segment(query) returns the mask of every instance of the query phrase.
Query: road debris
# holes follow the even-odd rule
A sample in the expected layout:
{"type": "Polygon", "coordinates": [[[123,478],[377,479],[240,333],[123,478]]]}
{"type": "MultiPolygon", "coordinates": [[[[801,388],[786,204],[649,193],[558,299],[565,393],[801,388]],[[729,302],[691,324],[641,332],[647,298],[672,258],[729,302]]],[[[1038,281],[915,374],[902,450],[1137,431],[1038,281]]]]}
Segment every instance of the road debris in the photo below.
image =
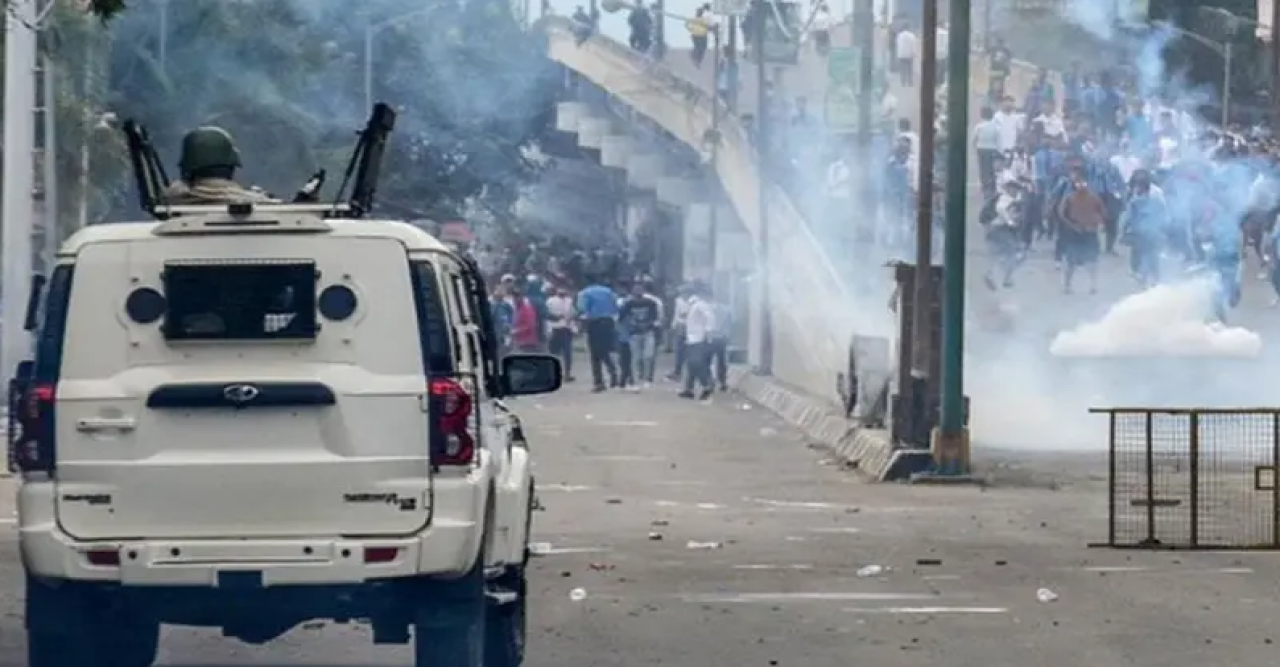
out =
{"type": "Polygon", "coordinates": [[[648,533],[648,539],[651,541],[661,541],[664,537],[662,533],[656,531],[652,531],[648,533]]]}
{"type": "Polygon", "coordinates": [[[1036,596],[1039,601],[1043,603],[1048,603],[1056,601],[1059,597],[1055,592],[1047,588],[1041,588],[1036,591],[1036,596]]]}
{"type": "Polygon", "coordinates": [[[593,571],[610,571],[615,569],[614,564],[593,562],[588,565],[589,569],[593,571]]]}
{"type": "Polygon", "coordinates": [[[716,542],[688,541],[685,548],[692,550],[714,550],[722,548],[722,543],[716,542]]]}
{"type": "Polygon", "coordinates": [[[887,572],[887,568],[880,565],[872,564],[859,568],[855,573],[858,578],[867,578],[881,576],[887,572]]]}
{"type": "Polygon", "coordinates": [[[569,597],[571,601],[578,602],[585,600],[587,596],[586,590],[582,588],[574,588],[569,593],[569,597]]]}

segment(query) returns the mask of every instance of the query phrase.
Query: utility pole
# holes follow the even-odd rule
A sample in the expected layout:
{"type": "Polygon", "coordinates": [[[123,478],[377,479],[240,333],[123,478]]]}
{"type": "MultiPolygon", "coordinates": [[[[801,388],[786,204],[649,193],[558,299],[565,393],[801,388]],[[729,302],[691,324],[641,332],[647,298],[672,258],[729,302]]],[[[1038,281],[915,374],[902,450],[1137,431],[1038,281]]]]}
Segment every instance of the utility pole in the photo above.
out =
{"type": "MultiPolygon", "coordinates": [[[[721,59],[721,25],[712,26],[712,54],[713,62],[711,86],[710,85],[712,114],[710,136],[703,140],[710,144],[708,148],[710,164],[713,172],[717,169],[720,138],[720,111],[721,105],[719,83],[722,66],[721,59]]],[[[711,288],[715,290],[718,276],[716,266],[720,200],[720,186],[717,176],[710,191],[714,193],[709,213],[709,249],[711,269],[711,288]]],[[[721,294],[716,298],[722,298],[721,294]]]]}
{"type": "Polygon", "coordinates": [[[950,0],[949,65],[949,86],[947,119],[946,214],[944,241],[944,267],[943,336],[941,374],[941,408],[940,427],[932,439],[935,471],[943,475],[968,475],[970,468],[969,438],[964,416],[963,373],[966,257],[967,175],[969,80],[969,58],[971,38],[971,0],[950,0]]]}
{"type": "MultiPolygon", "coordinates": [[[[666,41],[666,31],[665,27],[666,17],[666,13],[665,0],[657,0],[656,4],[655,19],[654,51],[655,59],[661,61],[665,56],[667,46],[666,41]]],[[[642,4],[644,0],[639,0],[642,4]]]]}
{"type": "Polygon", "coordinates": [[[1280,129],[1280,0],[1272,0],[1271,5],[1270,27],[1271,65],[1271,78],[1270,82],[1271,98],[1272,124],[1273,131],[1280,129]]]}
{"type": "Polygon", "coordinates": [[[925,1],[923,5],[922,54],[919,82],[919,140],[915,150],[917,154],[917,227],[912,328],[913,334],[911,363],[912,403],[921,409],[918,419],[930,419],[932,396],[928,395],[932,329],[929,324],[932,298],[932,240],[934,193],[936,62],[938,15],[937,2],[925,1]]]}
{"type": "Polygon", "coordinates": [[[0,316],[5,324],[0,340],[0,370],[6,378],[12,377],[18,362],[26,358],[30,350],[30,336],[22,327],[32,279],[32,241],[35,214],[33,196],[35,181],[33,155],[35,144],[36,70],[38,54],[36,29],[39,19],[35,0],[15,0],[7,5],[4,74],[3,172],[5,177],[0,224],[0,235],[3,241],[2,279],[0,283],[0,316]]]}
{"type": "Polygon", "coordinates": [[[767,89],[766,55],[768,50],[765,46],[767,31],[766,24],[767,0],[753,0],[754,25],[753,50],[756,59],[757,113],[757,201],[759,224],[759,243],[757,257],[761,267],[758,272],[761,292],[761,310],[762,320],[760,360],[757,370],[762,375],[773,375],[774,342],[771,279],[771,248],[768,191],[768,184],[773,158],[771,104],[767,89]]]}
{"type": "MultiPolygon", "coordinates": [[[[851,17],[851,44],[859,50],[859,82],[857,119],[858,123],[857,136],[858,148],[863,159],[870,161],[872,153],[872,131],[874,99],[875,21],[874,9],[876,0],[854,0],[856,4],[851,17]]],[[[862,175],[860,186],[862,191],[861,201],[868,202],[875,201],[873,197],[873,180],[871,168],[864,168],[859,171],[862,175]]]]}
{"type": "Polygon", "coordinates": [[[38,145],[34,148],[33,161],[42,168],[37,176],[36,201],[34,216],[40,242],[40,247],[34,249],[33,274],[47,275],[52,268],[57,250],[60,243],[57,171],[57,147],[56,94],[57,76],[52,57],[43,52],[38,57],[39,105],[36,110],[39,120],[38,145]]]}
{"type": "Polygon", "coordinates": [[[738,90],[740,82],[738,76],[738,41],[739,17],[735,14],[728,17],[728,30],[727,49],[725,66],[729,68],[730,79],[725,102],[731,111],[736,111],[737,107],[738,90]]]}

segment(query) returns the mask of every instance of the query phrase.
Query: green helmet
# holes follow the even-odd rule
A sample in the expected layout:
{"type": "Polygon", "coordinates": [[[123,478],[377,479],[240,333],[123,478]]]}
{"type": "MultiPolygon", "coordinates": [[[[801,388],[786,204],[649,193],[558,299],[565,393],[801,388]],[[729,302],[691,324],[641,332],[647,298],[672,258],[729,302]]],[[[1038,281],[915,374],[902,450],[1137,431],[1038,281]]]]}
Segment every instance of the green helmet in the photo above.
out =
{"type": "Polygon", "coordinates": [[[241,166],[240,157],[230,134],[224,129],[214,126],[203,126],[189,132],[183,137],[179,166],[181,174],[195,174],[211,168],[237,168],[241,166]]]}

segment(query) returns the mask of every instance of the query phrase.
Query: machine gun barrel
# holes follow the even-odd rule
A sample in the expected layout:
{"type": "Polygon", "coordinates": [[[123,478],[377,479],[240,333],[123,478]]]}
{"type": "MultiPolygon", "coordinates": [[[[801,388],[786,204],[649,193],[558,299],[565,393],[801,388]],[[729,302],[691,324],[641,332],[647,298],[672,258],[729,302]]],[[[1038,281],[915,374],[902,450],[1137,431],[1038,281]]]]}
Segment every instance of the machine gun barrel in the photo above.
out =
{"type": "Polygon", "coordinates": [[[165,190],[170,184],[169,178],[144,126],[135,120],[129,119],[124,122],[122,126],[137,187],[140,207],[149,214],[156,217],[168,217],[159,215],[158,209],[165,190]]]}
{"type": "Polygon", "coordinates": [[[344,174],[343,187],[339,189],[339,199],[347,183],[351,181],[352,187],[351,194],[348,200],[350,207],[348,215],[357,219],[372,210],[380,175],[381,164],[389,136],[395,125],[396,113],[389,105],[380,102],[374,105],[365,128],[359,132],[358,141],[344,174]]]}

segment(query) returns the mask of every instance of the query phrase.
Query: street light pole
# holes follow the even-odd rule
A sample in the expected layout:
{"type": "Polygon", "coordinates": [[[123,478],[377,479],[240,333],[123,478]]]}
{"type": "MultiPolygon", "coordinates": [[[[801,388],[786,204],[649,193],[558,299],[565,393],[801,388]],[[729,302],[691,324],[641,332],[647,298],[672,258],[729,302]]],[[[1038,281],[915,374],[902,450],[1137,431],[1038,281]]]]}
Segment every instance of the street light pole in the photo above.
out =
{"type": "Polygon", "coordinates": [[[964,417],[963,369],[966,258],[968,117],[969,95],[969,59],[971,36],[971,0],[951,0],[948,65],[947,156],[945,193],[946,201],[946,223],[944,235],[944,284],[940,427],[933,439],[935,472],[946,475],[968,475],[970,466],[969,439],[964,417]]]}
{"type": "MultiPolygon", "coordinates": [[[[721,73],[721,25],[712,26],[713,62],[711,86],[711,128],[709,140],[709,158],[712,169],[717,170],[720,138],[719,124],[721,103],[719,89],[719,81],[721,73]]],[[[711,288],[716,289],[718,275],[716,264],[720,199],[719,194],[720,189],[717,178],[716,187],[710,188],[715,195],[712,199],[709,215],[709,248],[711,271],[711,288]]],[[[716,295],[723,303],[723,295],[716,295]]]]}
{"type": "Polygon", "coordinates": [[[915,418],[932,421],[930,408],[933,397],[929,392],[930,357],[932,352],[930,319],[932,296],[932,243],[934,193],[936,74],[938,11],[937,2],[924,2],[923,14],[921,75],[919,81],[920,126],[917,152],[917,230],[915,256],[914,298],[912,311],[911,396],[918,411],[915,418]]]}
{"type": "Polygon", "coordinates": [[[0,374],[11,377],[19,361],[26,357],[30,349],[30,337],[22,328],[32,277],[32,241],[35,210],[33,195],[35,183],[33,153],[35,146],[36,69],[38,54],[36,30],[39,18],[35,0],[18,0],[8,3],[5,13],[6,35],[4,49],[3,205],[0,220],[4,249],[0,287],[0,312],[6,325],[0,334],[0,374]]]}
{"type": "Polygon", "coordinates": [[[374,101],[374,70],[373,66],[374,52],[374,40],[377,33],[386,28],[408,19],[431,14],[442,7],[447,6],[447,3],[429,5],[397,15],[391,17],[378,22],[369,21],[367,13],[363,39],[363,76],[365,107],[372,108],[374,101]]]}
{"type": "Polygon", "coordinates": [[[1225,130],[1229,124],[1230,119],[1232,88],[1233,68],[1233,45],[1229,40],[1223,43],[1223,56],[1224,62],[1221,119],[1221,127],[1225,130]]]}
{"type": "Polygon", "coordinates": [[[765,41],[767,34],[766,22],[767,0],[753,0],[754,24],[753,50],[756,60],[757,106],[757,201],[759,225],[758,259],[760,266],[758,273],[761,292],[761,311],[762,323],[760,349],[760,359],[757,369],[761,375],[773,375],[774,342],[771,279],[771,247],[768,190],[768,174],[773,161],[771,103],[768,98],[765,41]]]}

